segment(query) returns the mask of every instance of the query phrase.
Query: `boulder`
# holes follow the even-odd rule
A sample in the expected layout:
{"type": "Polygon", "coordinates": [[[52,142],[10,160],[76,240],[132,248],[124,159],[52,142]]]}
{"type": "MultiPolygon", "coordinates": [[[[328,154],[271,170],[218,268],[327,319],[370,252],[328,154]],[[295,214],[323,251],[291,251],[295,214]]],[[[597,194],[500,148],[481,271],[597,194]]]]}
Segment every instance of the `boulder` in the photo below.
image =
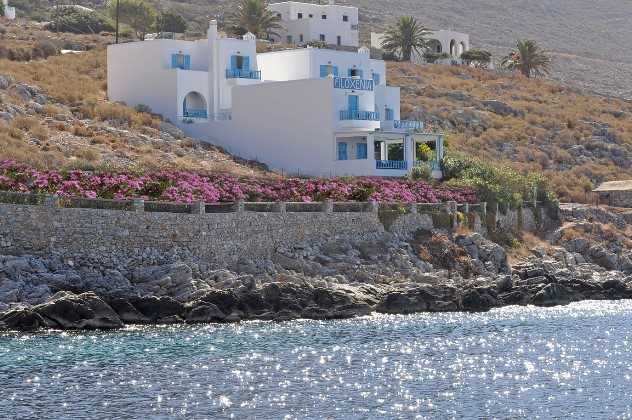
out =
{"type": "Polygon", "coordinates": [[[123,327],[123,323],[114,310],[96,295],[90,292],[77,295],[67,292],[60,292],[54,296],[51,300],[45,303],[34,307],[32,310],[39,314],[42,318],[51,320],[62,329],[113,329],[123,327]]]}
{"type": "Polygon", "coordinates": [[[166,318],[175,316],[182,317],[184,314],[184,305],[170,297],[164,296],[162,297],[150,296],[131,298],[130,302],[141,314],[150,319],[151,322],[156,322],[166,318]]]}
{"type": "Polygon", "coordinates": [[[513,108],[507,104],[501,101],[497,100],[485,100],[481,102],[483,106],[493,113],[503,116],[512,116],[516,117],[520,116],[524,116],[524,111],[518,110],[513,108]]]}
{"type": "Polygon", "coordinates": [[[123,322],[129,324],[143,324],[147,323],[151,321],[151,319],[140,312],[126,299],[120,298],[111,299],[108,303],[114,310],[118,315],[123,322]]]}
{"type": "Polygon", "coordinates": [[[187,323],[199,323],[220,322],[224,320],[226,316],[216,305],[208,303],[199,303],[195,306],[191,306],[186,308],[185,319],[187,323]]]}
{"type": "Polygon", "coordinates": [[[460,300],[460,306],[463,310],[476,312],[481,311],[486,311],[498,305],[498,301],[496,293],[492,289],[484,288],[476,288],[465,291],[460,300]]]}
{"type": "Polygon", "coordinates": [[[570,303],[573,299],[573,294],[564,286],[556,283],[552,283],[545,286],[531,299],[531,303],[540,306],[549,306],[564,305],[570,303]]]}
{"type": "Polygon", "coordinates": [[[0,315],[0,329],[4,328],[6,329],[22,331],[35,331],[41,328],[47,327],[46,321],[36,312],[27,308],[20,308],[18,309],[10,310],[0,315]]]}
{"type": "Polygon", "coordinates": [[[34,97],[26,86],[20,84],[16,84],[16,85],[11,86],[9,90],[12,94],[22,99],[22,100],[26,102],[31,100],[34,97]]]}

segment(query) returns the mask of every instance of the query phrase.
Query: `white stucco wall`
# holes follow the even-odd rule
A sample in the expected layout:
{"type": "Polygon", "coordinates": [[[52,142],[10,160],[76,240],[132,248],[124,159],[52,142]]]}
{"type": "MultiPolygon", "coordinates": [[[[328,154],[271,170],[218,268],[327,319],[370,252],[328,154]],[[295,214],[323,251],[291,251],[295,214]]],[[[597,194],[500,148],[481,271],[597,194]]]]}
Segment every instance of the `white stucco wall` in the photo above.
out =
{"type": "MultiPolygon", "coordinates": [[[[430,32],[427,38],[429,40],[435,40],[439,42],[441,46],[441,51],[437,51],[433,50],[433,52],[445,52],[451,55],[455,58],[459,58],[462,53],[470,49],[470,40],[468,34],[446,30],[437,30],[430,32]]],[[[379,33],[371,32],[371,47],[375,49],[381,50],[384,33],[379,33]]],[[[412,61],[417,62],[423,62],[423,57],[413,57],[412,61]]]]}
{"type": "Polygon", "coordinates": [[[332,44],[337,44],[337,37],[341,36],[341,45],[346,46],[359,47],[358,12],[357,7],[326,4],[322,5],[309,3],[291,2],[269,4],[269,9],[281,15],[282,29],[278,31],[280,36],[272,38],[276,41],[286,42],[287,35],[291,35],[294,43],[300,42],[300,34],[303,34],[303,42],[318,41],[321,34],[325,35],[325,42],[332,44]],[[348,21],[343,21],[343,16],[347,16],[348,21]],[[302,19],[298,18],[299,13],[302,13],[302,19]],[[327,19],[322,19],[322,15],[326,15],[327,19]]]}

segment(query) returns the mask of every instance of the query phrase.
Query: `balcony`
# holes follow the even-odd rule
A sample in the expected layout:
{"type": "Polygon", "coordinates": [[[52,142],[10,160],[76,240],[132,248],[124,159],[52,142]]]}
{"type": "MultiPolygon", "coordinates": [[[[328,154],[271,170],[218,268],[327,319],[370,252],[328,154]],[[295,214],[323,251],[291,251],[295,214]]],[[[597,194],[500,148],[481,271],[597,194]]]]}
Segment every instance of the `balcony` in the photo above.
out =
{"type": "Polygon", "coordinates": [[[185,109],[183,113],[183,117],[186,118],[207,119],[208,119],[208,114],[206,109],[185,109]]]}
{"type": "Polygon", "coordinates": [[[406,161],[400,160],[376,160],[376,169],[381,169],[402,170],[406,170],[408,166],[406,161]]]}
{"type": "Polygon", "coordinates": [[[226,69],[226,79],[246,79],[261,80],[261,70],[255,70],[231,69],[226,69]]]}
{"type": "Polygon", "coordinates": [[[351,120],[366,121],[380,121],[380,117],[378,112],[370,111],[360,111],[348,110],[340,111],[340,120],[343,121],[351,120]]]}

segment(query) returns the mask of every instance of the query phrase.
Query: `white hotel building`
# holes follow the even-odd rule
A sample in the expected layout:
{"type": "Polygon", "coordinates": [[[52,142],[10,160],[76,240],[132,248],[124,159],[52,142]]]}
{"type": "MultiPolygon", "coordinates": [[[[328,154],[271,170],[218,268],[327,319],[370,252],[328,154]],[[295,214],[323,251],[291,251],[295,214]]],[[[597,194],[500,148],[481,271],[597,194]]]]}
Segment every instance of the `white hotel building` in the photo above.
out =
{"type": "Polygon", "coordinates": [[[438,134],[424,133],[422,122],[400,120],[400,91],[398,87],[387,86],[386,67],[384,61],[371,59],[367,47],[354,52],[312,48],[304,48],[257,54],[255,37],[248,33],[241,40],[219,36],[216,22],[211,20],[207,39],[192,41],[163,39],[108,46],[108,95],[110,100],[124,102],[131,106],[143,104],[177,124],[188,135],[220,146],[232,153],[246,159],[254,159],[285,172],[317,176],[364,175],[385,176],[404,176],[416,165],[431,165],[434,176],[441,177],[439,163],[443,153],[443,137],[438,134]],[[423,162],[417,151],[421,143],[426,143],[436,152],[437,160],[423,162]]]}

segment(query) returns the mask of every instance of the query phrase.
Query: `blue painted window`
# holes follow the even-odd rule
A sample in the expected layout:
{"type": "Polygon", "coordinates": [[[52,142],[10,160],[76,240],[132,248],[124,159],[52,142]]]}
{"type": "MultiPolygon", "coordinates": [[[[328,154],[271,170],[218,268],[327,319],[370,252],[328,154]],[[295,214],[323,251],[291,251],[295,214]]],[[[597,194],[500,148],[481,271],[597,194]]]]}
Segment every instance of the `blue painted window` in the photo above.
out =
{"type": "Polygon", "coordinates": [[[365,143],[358,143],[357,145],[356,154],[356,158],[359,159],[367,159],[367,144],[365,143]]]}
{"type": "Polygon", "coordinates": [[[357,95],[349,95],[348,98],[348,110],[351,112],[355,112],[359,111],[359,96],[357,95]]]}
{"type": "Polygon", "coordinates": [[[178,54],[172,54],[171,57],[171,67],[186,70],[190,70],[191,66],[191,59],[190,55],[178,54]]]}
{"type": "Polygon", "coordinates": [[[373,73],[373,80],[375,85],[379,85],[380,83],[380,74],[378,73],[373,73]]]}
{"type": "Polygon", "coordinates": [[[386,121],[390,121],[394,120],[394,110],[390,108],[386,108],[385,111],[385,117],[386,121]]]}
{"type": "Polygon", "coordinates": [[[246,56],[245,55],[242,59],[242,70],[249,71],[250,71],[250,57],[246,56]]]}
{"type": "Polygon", "coordinates": [[[239,56],[233,55],[230,59],[230,66],[231,70],[234,70],[238,68],[237,65],[237,57],[239,56]]]}
{"type": "Polygon", "coordinates": [[[326,77],[330,74],[332,74],[336,77],[338,77],[338,68],[337,66],[327,65],[321,65],[320,68],[320,77],[322,78],[326,77]]]}
{"type": "Polygon", "coordinates": [[[338,151],[337,149],[338,155],[338,160],[346,160],[348,159],[347,152],[347,143],[345,142],[339,142],[338,145],[338,151]]]}

